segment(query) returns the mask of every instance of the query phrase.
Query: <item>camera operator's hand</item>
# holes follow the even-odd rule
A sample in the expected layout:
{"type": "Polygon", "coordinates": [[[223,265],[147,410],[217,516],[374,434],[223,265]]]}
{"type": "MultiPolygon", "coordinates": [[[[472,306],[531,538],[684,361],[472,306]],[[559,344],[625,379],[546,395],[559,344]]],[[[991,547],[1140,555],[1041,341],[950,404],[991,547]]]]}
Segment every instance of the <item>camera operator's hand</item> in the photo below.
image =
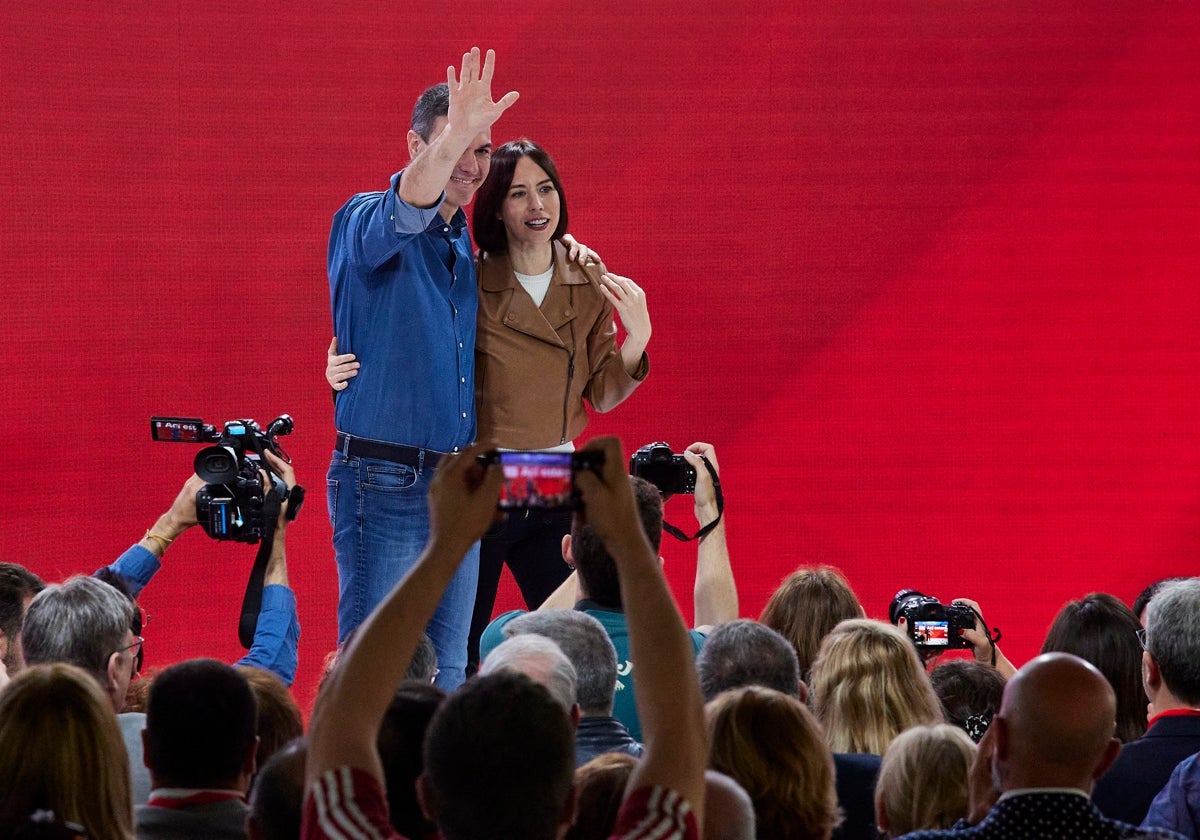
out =
{"type": "Polygon", "coordinates": [[[354,354],[338,354],[338,343],[336,335],[332,340],[327,352],[327,366],[325,374],[327,381],[335,391],[343,390],[349,385],[348,380],[356,376],[360,365],[354,354]]]}
{"type": "Polygon", "coordinates": [[[698,525],[702,527],[716,519],[719,514],[712,478],[704,464],[703,458],[707,460],[719,476],[719,467],[713,446],[703,442],[695,442],[681,454],[696,472],[694,500],[694,510],[698,525]]]}
{"type": "Polygon", "coordinates": [[[1015,675],[1016,669],[995,644],[991,640],[989,631],[982,617],[982,610],[976,601],[965,598],[955,598],[951,603],[969,606],[975,613],[975,628],[962,630],[961,637],[971,644],[975,660],[992,666],[1008,679],[1015,675]]]}
{"type": "Polygon", "coordinates": [[[187,529],[198,524],[195,504],[197,492],[205,486],[206,482],[193,474],[184,484],[168,511],[161,515],[139,544],[160,558],[164,555],[166,548],[187,529]]]}
{"type": "MultiPolygon", "coordinates": [[[[269,450],[264,450],[263,455],[273,471],[285,484],[289,492],[297,483],[292,465],[284,461],[269,450]]],[[[282,532],[288,523],[287,515],[289,501],[285,500],[282,504],[276,527],[276,533],[282,532]]],[[[265,471],[261,471],[264,488],[270,486],[270,480],[265,471]]]]}
{"type": "Polygon", "coordinates": [[[476,442],[460,454],[443,457],[439,463],[429,489],[430,531],[430,545],[436,545],[459,562],[472,545],[480,539],[499,515],[498,504],[504,472],[497,462],[485,467],[479,463],[477,456],[486,451],[486,447],[476,442]]]}

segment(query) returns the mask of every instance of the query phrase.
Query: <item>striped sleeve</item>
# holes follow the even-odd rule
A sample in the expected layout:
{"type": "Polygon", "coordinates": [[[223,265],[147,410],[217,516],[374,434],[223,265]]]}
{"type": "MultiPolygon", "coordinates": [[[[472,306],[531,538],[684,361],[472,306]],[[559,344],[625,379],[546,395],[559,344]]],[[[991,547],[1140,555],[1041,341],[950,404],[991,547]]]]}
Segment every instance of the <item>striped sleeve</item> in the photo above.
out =
{"type": "Polygon", "coordinates": [[[390,825],[384,792],[376,779],[360,768],[340,767],[325,772],[310,787],[306,795],[301,832],[301,840],[404,840],[390,825]]]}
{"type": "Polygon", "coordinates": [[[674,791],[667,788],[656,786],[638,789],[628,796],[623,802],[610,840],[698,840],[698,827],[690,804],[674,791]]]}

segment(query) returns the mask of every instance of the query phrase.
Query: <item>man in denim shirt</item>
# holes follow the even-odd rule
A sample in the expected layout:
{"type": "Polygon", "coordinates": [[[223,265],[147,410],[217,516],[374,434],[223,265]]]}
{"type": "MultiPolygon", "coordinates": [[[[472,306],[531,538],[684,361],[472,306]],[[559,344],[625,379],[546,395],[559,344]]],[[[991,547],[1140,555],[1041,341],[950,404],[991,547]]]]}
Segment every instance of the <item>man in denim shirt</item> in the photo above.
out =
{"type": "MultiPolygon", "coordinates": [[[[474,48],[463,56],[460,74],[448,67],[447,84],[431,87],[417,100],[407,141],[410,164],[392,178],[389,190],[355,195],[334,216],[327,260],[335,334],[340,350],[361,359],[354,386],[336,393],[337,444],[328,474],[328,502],[339,573],[339,641],[343,641],[413,565],[428,536],[427,484],[439,459],[470,444],[475,434],[474,355],[477,291],[472,249],[463,209],[490,171],[491,126],[519,95],[514,91],[493,102],[491,91],[495,54],[474,48]]],[[[478,546],[474,547],[449,586],[428,628],[439,658],[439,685],[450,691],[463,681],[467,638],[478,573],[478,546]]]]}

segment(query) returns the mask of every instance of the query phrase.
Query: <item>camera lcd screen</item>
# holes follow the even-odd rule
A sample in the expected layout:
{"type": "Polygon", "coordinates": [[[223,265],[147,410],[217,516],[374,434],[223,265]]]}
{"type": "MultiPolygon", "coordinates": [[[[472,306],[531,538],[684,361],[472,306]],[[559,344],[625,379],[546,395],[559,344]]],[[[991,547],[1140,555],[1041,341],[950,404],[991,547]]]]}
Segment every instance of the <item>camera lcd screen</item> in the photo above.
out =
{"type": "Polygon", "coordinates": [[[552,508],[569,507],[572,502],[572,452],[501,452],[499,457],[504,476],[504,481],[498,506],[505,509],[522,508],[552,508]]]}
{"type": "Polygon", "coordinates": [[[914,621],[912,628],[913,636],[917,643],[926,646],[948,646],[950,641],[948,621],[914,621]]]}

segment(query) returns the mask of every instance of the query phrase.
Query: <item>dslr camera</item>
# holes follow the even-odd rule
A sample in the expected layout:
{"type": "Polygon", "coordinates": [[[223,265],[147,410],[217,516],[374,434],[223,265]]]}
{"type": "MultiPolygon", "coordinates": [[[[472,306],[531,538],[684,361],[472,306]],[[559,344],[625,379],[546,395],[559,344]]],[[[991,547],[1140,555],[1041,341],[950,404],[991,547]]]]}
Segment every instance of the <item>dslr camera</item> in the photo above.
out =
{"type": "Polygon", "coordinates": [[[645,479],[657,487],[662,495],[695,494],[696,471],[681,454],[674,453],[670,445],[664,442],[655,442],[642,447],[635,451],[630,459],[629,471],[631,475],[645,479]]]}
{"type": "Polygon", "coordinates": [[[971,643],[962,637],[960,631],[975,628],[976,614],[970,606],[963,604],[944,605],[937,599],[913,589],[903,589],[895,595],[889,607],[889,619],[895,626],[902,616],[906,621],[908,635],[919,650],[940,650],[972,647],[971,643]]]}
{"type": "Polygon", "coordinates": [[[196,511],[199,524],[210,538],[252,544],[261,541],[271,525],[264,513],[266,494],[273,488],[280,497],[286,498],[287,488],[283,480],[274,474],[262,457],[266,450],[287,461],[275,438],[293,432],[293,419],[285,413],[272,421],[265,432],[251,419],[232,420],[225,423],[221,431],[199,419],[171,417],[151,417],[152,440],[158,441],[214,444],[200,450],[194,458],[194,471],[207,484],[196,494],[196,511]],[[265,487],[259,470],[265,470],[271,487],[265,487]]]}

